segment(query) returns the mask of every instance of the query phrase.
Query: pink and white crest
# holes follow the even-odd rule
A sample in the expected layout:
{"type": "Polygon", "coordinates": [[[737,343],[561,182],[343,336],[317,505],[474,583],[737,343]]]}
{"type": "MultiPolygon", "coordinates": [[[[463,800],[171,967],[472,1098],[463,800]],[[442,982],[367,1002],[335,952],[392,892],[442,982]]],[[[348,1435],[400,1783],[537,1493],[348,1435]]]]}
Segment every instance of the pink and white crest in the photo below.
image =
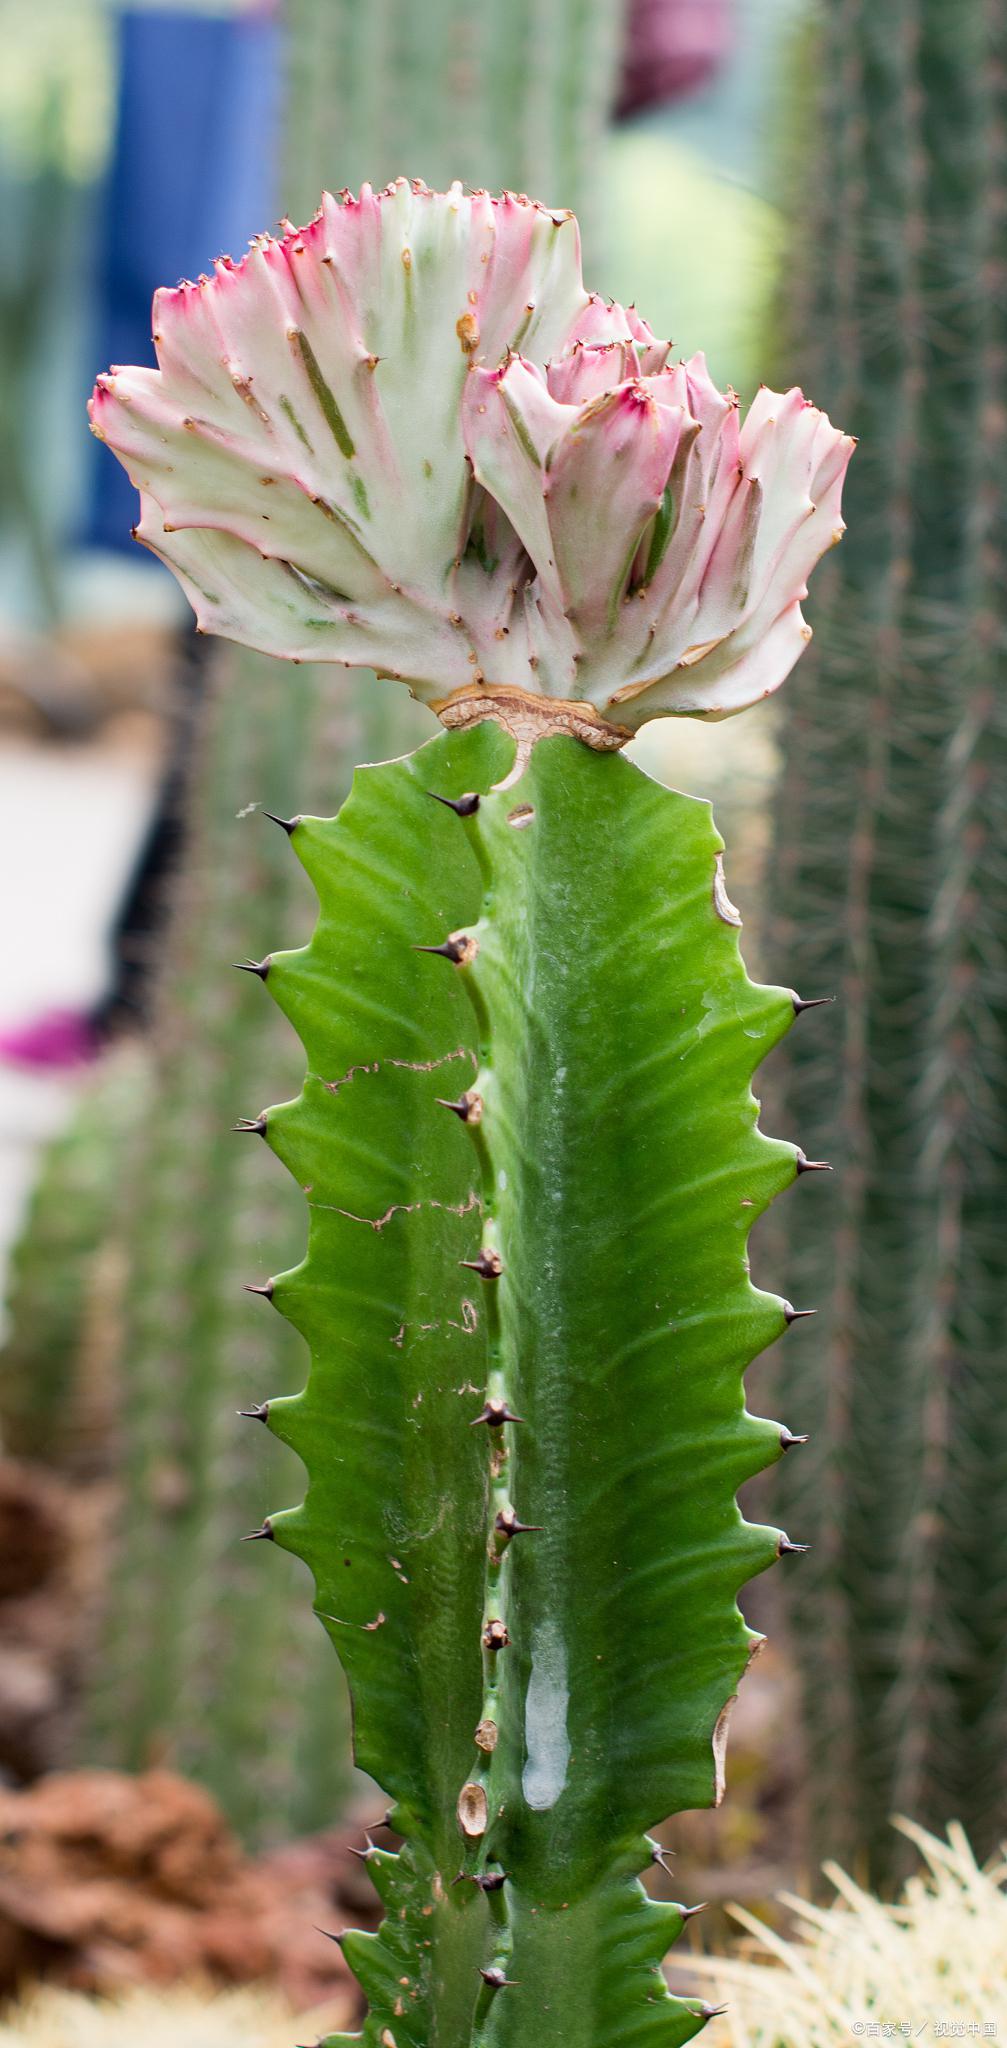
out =
{"type": "Polygon", "coordinates": [[[158,368],[116,368],[98,379],[90,408],[93,430],[112,447],[142,494],[137,538],[167,561],[191,599],[201,627],[283,657],[364,667],[404,681],[416,697],[441,709],[454,698],[502,690],[577,702],[625,732],[662,713],[722,717],[768,694],[782,682],[811,635],[799,608],[813,564],[842,531],[839,496],[853,443],[797,392],[760,392],[742,424],[735,399],[716,390],[701,356],[676,366],[639,316],[584,290],[576,221],[518,196],[435,192],[402,179],[380,194],[326,196],[308,228],[258,238],[240,263],[220,258],[211,277],[156,294],[153,326],[158,368]]]}

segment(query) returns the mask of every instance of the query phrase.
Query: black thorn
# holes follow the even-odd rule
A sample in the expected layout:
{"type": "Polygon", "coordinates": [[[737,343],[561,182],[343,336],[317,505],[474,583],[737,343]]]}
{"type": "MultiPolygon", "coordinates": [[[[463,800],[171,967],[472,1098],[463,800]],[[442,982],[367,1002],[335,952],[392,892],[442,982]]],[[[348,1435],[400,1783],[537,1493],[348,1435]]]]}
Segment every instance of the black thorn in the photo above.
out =
{"type": "Polygon", "coordinates": [[[788,1300],[782,1303],[784,1317],[788,1326],[792,1325],[795,1321],[817,1315],[817,1309],[796,1309],[788,1300]]]}
{"type": "Polygon", "coordinates": [[[473,1091],[468,1091],[455,1101],[442,1098],[435,1098],[436,1105],[445,1107],[454,1113],[465,1123],[472,1122],[477,1123],[481,1120],[482,1110],[482,1099],[473,1091]]]}
{"type": "Polygon", "coordinates": [[[499,1428],[505,1423],[522,1423],[524,1419],[510,1410],[505,1401],[493,1399],[486,1402],[482,1411],[472,1421],[469,1426],[474,1427],[484,1423],[491,1428],[499,1428]]]}
{"type": "Polygon", "coordinates": [[[464,794],[459,799],[452,799],[431,791],[427,791],[429,796],[451,810],[461,818],[466,818],[476,813],[480,804],[480,797],[477,793],[471,792],[464,794]]]}
{"type": "Polygon", "coordinates": [[[239,1539],[244,1542],[256,1540],[275,1540],[274,1532],[270,1523],[267,1518],[262,1524],[260,1528],[239,1539]]]}
{"type": "Polygon", "coordinates": [[[802,1150],[798,1147],[796,1158],[796,1168],[798,1175],[808,1172],[827,1171],[833,1170],[830,1162],[808,1159],[802,1150]]]}
{"type": "Polygon", "coordinates": [[[331,1932],[315,1925],[315,1931],[323,1937],[341,1948],[343,1943],[343,1934],[331,1932]]]}
{"type": "Polygon", "coordinates": [[[502,1262],[498,1253],[490,1248],[482,1247],[476,1259],[460,1261],[459,1264],[464,1268],[475,1271],[485,1281],[500,1279],[502,1271],[502,1262]]]}
{"type": "Polygon", "coordinates": [[[264,1402],[245,1410],[237,1411],[238,1415],[245,1419],[255,1419],[264,1423],[268,1422],[269,1402],[264,1402]]]}
{"type": "Polygon", "coordinates": [[[263,1112],[255,1119],[240,1118],[231,1129],[236,1133],[253,1133],[265,1137],[267,1128],[266,1114],[263,1112]]]}
{"type": "Polygon", "coordinates": [[[778,1555],[804,1554],[809,1551],[810,1545],[806,1543],[795,1543],[784,1534],[780,1535],[778,1546],[778,1555]]]}
{"type": "Polygon", "coordinates": [[[792,999],[795,1015],[799,1015],[809,1009],[834,1003],[836,999],[834,995],[825,996],[820,998],[806,999],[800,997],[794,993],[792,999]]]}
{"type": "Polygon", "coordinates": [[[680,1906],[679,1910],[682,1920],[686,1921],[708,1909],[708,1902],[704,1901],[691,1906],[680,1906]]]}
{"type": "Polygon", "coordinates": [[[238,971],[245,971],[255,974],[265,982],[271,965],[271,958],[267,955],[263,960],[256,962],[252,960],[230,963],[238,971]]]}
{"type": "Polygon", "coordinates": [[[428,954],[445,958],[453,964],[459,964],[469,956],[473,942],[464,935],[450,937],[439,945],[414,945],[413,950],[428,954]]]}
{"type": "Polygon", "coordinates": [[[520,1533],[534,1533],[541,1532],[543,1525],[532,1525],[521,1522],[517,1517],[512,1507],[499,1511],[495,1519],[495,1529],[509,1539],[520,1533]]]}
{"type": "Polygon", "coordinates": [[[366,1832],[365,1837],[366,1846],[362,1849],[358,1848],[353,1845],[347,1845],[350,1854],[363,1861],[367,1861],[373,1853],[378,1853],[376,1846],[371,1839],[370,1834],[366,1832]]]}
{"type": "Polygon", "coordinates": [[[261,1285],[254,1283],[245,1283],[244,1290],[263,1297],[272,1301],[274,1290],[273,1280],[269,1280],[261,1285]]]}
{"type": "Polygon", "coordinates": [[[458,1874],[452,1881],[453,1886],[463,1882],[470,1882],[476,1885],[485,1893],[495,1892],[501,1889],[509,1876],[507,1872],[500,1872],[467,1873],[463,1872],[458,1874]]]}
{"type": "Polygon", "coordinates": [[[520,1980],[513,1980],[507,1979],[502,1969],[496,1966],[490,1966],[485,1968],[480,1968],[478,1973],[491,1988],[497,1989],[515,1985],[520,1980]]]}
{"type": "Polygon", "coordinates": [[[496,1652],[509,1645],[510,1641],[509,1633],[505,1623],[497,1617],[488,1618],[482,1633],[482,1641],[485,1649],[496,1652]]]}
{"type": "Polygon", "coordinates": [[[289,820],[267,811],[263,811],[262,815],[279,825],[288,835],[292,835],[294,831],[301,821],[300,816],[294,816],[289,820]]]}
{"type": "Polygon", "coordinates": [[[808,1434],[794,1434],[785,1426],[781,1426],[780,1433],[780,1440],[783,1451],[787,1451],[794,1447],[806,1444],[809,1440],[808,1434]]]}

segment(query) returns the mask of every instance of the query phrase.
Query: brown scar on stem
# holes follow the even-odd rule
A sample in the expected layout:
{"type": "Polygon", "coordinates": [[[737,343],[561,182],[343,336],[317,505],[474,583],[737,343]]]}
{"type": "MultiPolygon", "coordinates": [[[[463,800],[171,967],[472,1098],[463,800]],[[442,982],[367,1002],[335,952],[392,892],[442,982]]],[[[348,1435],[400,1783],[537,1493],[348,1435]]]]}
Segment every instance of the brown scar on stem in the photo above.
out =
{"type": "Polygon", "coordinates": [[[715,857],[713,888],[713,902],[716,915],[726,924],[740,928],[743,922],[740,914],[728,895],[723,868],[723,852],[718,852],[715,857]]]}
{"type": "Polygon", "coordinates": [[[363,1624],[355,1623],[328,1613],[322,1613],[321,1618],[336,1625],[357,1628],[364,1632],[374,1632],[386,1623],[386,1617],[383,1611],[379,1611],[377,1615],[373,1620],[363,1624]]]}
{"type": "MultiPolygon", "coordinates": [[[[712,1744],[714,1763],[714,1795],[712,1803],[715,1808],[722,1803],[726,1788],[726,1754],[730,1717],[738,1695],[734,1692],[720,1711],[713,1731],[712,1744]]],[[[759,1636],[750,1644],[745,1670],[740,1674],[743,1678],[765,1645],[766,1637],[759,1636]]]]}
{"type": "Polygon", "coordinates": [[[315,1208],[340,1215],[349,1220],[367,1225],[378,1233],[399,1213],[408,1215],[428,1207],[463,1217],[475,1210],[482,1211],[482,1199],[473,1189],[462,1204],[447,1203],[434,1198],[409,1204],[394,1204],[379,1218],[363,1217],[332,1204],[320,1203],[310,1204],[315,1208]]]}
{"type": "Polygon", "coordinates": [[[352,1065],[343,1076],[336,1080],[323,1080],[322,1085],[330,1092],[336,1093],[339,1089],[353,1081],[358,1074],[377,1074],[383,1066],[415,1072],[433,1072],[443,1065],[459,1060],[469,1060],[475,1068],[478,1064],[476,1053],[470,1048],[461,1046],[430,1061],[412,1061],[390,1057],[379,1058],[373,1062],[363,1062],[352,1065]]]}
{"type": "Polygon", "coordinates": [[[488,1804],[485,1786],[473,1780],[463,1785],[457,1803],[457,1818],[462,1831],[469,1839],[478,1839],[485,1833],[488,1822],[488,1804]]]}

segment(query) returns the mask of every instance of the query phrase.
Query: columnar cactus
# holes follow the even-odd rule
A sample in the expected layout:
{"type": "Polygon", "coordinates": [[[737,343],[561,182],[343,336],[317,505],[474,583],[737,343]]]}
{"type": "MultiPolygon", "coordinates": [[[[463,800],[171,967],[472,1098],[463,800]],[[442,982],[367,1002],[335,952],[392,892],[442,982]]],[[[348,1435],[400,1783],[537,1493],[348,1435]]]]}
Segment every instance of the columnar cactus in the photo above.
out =
{"type": "Polygon", "coordinates": [[[307,1194],[309,1247],[300,1266],[253,1284],[304,1334],[312,1354],[307,1389],[255,1412],[307,1465],[308,1497],[255,1532],[309,1562],[319,1613],[351,1681],[357,1759],[389,1793],[403,1849],[365,1851],[388,1917],[379,1935],[343,1937],[370,2004],[367,2042],[531,2047],[547,2025],[568,2044],[688,2041],[711,2009],[667,1990],[659,1965],[691,1909],[649,1902],[638,1879],[656,1852],[647,1830],[669,1812],[720,1797],[729,1704],[756,1642],[736,1606],[739,1586],[795,1543],[740,1516],[736,1488],[795,1442],[788,1430],[745,1413],[742,1372],[802,1311],[750,1284],[746,1248],[751,1223],[808,1162],[758,1131],[750,1075],[804,1004],[747,979],[708,807],[660,788],[620,755],[629,732],[658,712],[720,717],[776,689],[808,637],[799,606],[811,566],[840,531],[839,494],[851,444],[798,394],[760,393],[744,424],[697,359],[675,366],[640,318],[583,291],[575,221],[517,198],[398,185],[324,202],[313,223],[155,302],[159,367],[100,377],[91,414],[143,494],[139,535],[176,569],[203,625],[281,654],[376,666],[434,705],[448,730],[406,760],[362,772],[336,821],[292,816],[284,827],[319,896],[320,920],[309,945],[249,962],[303,1041],[309,1070],[299,1099],[249,1118],[307,1194]]]}
{"type": "Polygon", "coordinates": [[[265,1507],[277,1482],[274,1448],[245,1434],[236,1412],[252,1401],[267,1363],[277,1385],[293,1389],[301,1380],[300,1347],[293,1332],[249,1330],[241,1311],[240,1281],[268,1243],[294,1256],[300,1235],[296,1192],[257,1172],[252,1140],[231,1129],[265,1076],[297,1080],[287,1031],[236,977],[237,1001],[221,967],[240,917],[247,943],[264,942],[276,919],[294,917],[305,886],[254,810],[242,817],[250,802],[289,803],[295,788],[321,790],[331,778],[312,765],[326,757],[338,782],[348,748],[361,742],[347,712],[339,715],[311,670],[299,670],[282,705],[270,663],[234,650],[232,676],[219,663],[204,711],[186,823],[186,859],[175,889],[174,916],[159,945],[159,987],[151,1067],[116,1164],[123,1326],[116,1338],[119,1409],[114,1462],[121,1484],[115,1562],[84,1706],[88,1752],[120,1768],[137,1768],[163,1754],[210,1788],[248,1839],[308,1827],[337,1810],[346,1784],[346,1718],[342,1693],[292,1591],[293,1565],[266,1588],[234,1541],[253,1500],[265,1507]],[[302,1681],[292,1697],[287,1674],[296,1666],[302,1681]]]}
{"type": "Polygon", "coordinates": [[[794,274],[804,293],[788,306],[788,366],[810,377],[863,435],[851,535],[823,589],[826,625],[794,717],[783,729],[785,799],[778,808],[774,927],[785,958],[838,998],[832,1029],[788,1046],[784,1098],[809,1150],[834,1162],[835,1179],[787,1214],[795,1274],[819,1306],[821,1339],[811,1373],[781,1358],[782,1391],[814,1447],[785,1477],[783,1498],[813,1540],[808,1570],[786,1588],[804,1675],[816,1849],[868,1861],[876,1879],[890,1875],[897,1848],[886,1820],[896,1810],[938,1829],[957,1816],[982,1855],[1002,1839],[1007,1800],[1003,1712],[1007,1680],[1007,1504],[1002,1384],[1007,1280],[1001,1198],[1007,1172],[1004,844],[1004,442],[1007,407],[1002,193],[1007,131],[1007,14],[1001,4],[832,0],[822,11],[817,166],[804,164],[807,207],[794,274]]]}
{"type": "Polygon", "coordinates": [[[552,0],[531,12],[524,0],[428,0],[421,13],[412,0],[383,0],[379,14],[346,0],[287,0],[292,98],[296,111],[287,146],[289,204],[300,219],[317,201],[321,164],[355,190],[366,178],[376,185],[397,176],[406,165],[423,161],[429,182],[446,185],[454,178],[496,189],[533,190],[552,204],[575,205],[596,227],[603,187],[601,161],[607,125],[618,95],[626,0],[552,0]]]}

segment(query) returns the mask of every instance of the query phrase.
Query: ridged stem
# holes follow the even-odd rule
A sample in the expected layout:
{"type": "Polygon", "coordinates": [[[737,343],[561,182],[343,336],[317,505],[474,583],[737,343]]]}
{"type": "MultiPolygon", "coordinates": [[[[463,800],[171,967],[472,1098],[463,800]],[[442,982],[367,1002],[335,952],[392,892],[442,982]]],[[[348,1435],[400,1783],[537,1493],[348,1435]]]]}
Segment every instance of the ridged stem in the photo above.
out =
{"type": "MultiPolygon", "coordinates": [[[[960,1551],[975,1492],[993,1493],[974,1458],[986,1363],[955,1337],[957,1281],[986,1237],[982,1201],[970,1198],[979,1156],[959,1147],[961,1064],[971,1037],[975,1064],[998,1089],[987,1024],[1004,968],[995,940],[975,955],[969,1029],[954,1024],[961,978],[952,945],[969,946],[971,855],[957,781],[983,718],[977,712],[1002,635],[1001,610],[976,584],[984,518],[1002,521],[1002,485],[989,475],[991,366],[1002,361],[1003,333],[1002,218],[988,211],[1001,157],[1003,8],[972,0],[949,10],[940,0],[834,1],[824,11],[820,194],[802,256],[812,288],[785,367],[862,438],[849,480],[847,543],[830,569],[814,619],[819,642],[798,678],[784,737],[786,799],[778,815],[776,886],[785,943],[806,985],[839,995],[836,1035],[795,1039],[787,1061],[788,1118],[806,1149],[836,1165],[824,1215],[812,1202],[788,1213],[797,1282],[822,1309],[820,1367],[811,1386],[785,1376],[796,1427],[813,1429],[813,1456],[784,1475],[788,1498],[816,1535],[810,1570],[793,1586],[794,1642],[805,1669],[817,1850],[850,1857],[867,1848],[881,1877],[892,1867],[886,1816],[899,1800],[936,1827],[954,1810],[987,1842],[989,1804],[966,1769],[980,1699],[1002,1694],[1002,1670],[984,1643],[998,1596],[960,1551]],[[953,902],[965,925],[952,942],[953,902]]],[[[1002,771],[992,747],[986,816],[1003,815],[1002,771]]]]}

